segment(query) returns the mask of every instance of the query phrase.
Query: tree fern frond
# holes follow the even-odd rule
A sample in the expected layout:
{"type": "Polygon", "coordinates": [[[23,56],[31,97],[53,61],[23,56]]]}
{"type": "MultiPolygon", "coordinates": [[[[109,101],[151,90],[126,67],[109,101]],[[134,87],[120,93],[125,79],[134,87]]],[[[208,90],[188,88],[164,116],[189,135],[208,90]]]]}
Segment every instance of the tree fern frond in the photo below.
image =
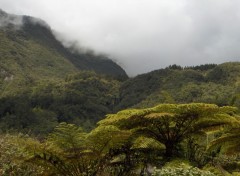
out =
{"type": "Polygon", "coordinates": [[[232,128],[225,132],[225,134],[219,138],[213,141],[212,142],[208,150],[212,150],[217,147],[221,146],[225,146],[224,147],[226,151],[239,152],[240,146],[240,128],[232,128]]]}
{"type": "Polygon", "coordinates": [[[158,143],[160,142],[151,138],[143,137],[145,136],[141,136],[139,137],[136,139],[135,139],[131,148],[134,149],[140,149],[138,148],[146,149],[150,149],[161,150],[165,149],[165,148],[164,144],[160,143],[158,143]]]}

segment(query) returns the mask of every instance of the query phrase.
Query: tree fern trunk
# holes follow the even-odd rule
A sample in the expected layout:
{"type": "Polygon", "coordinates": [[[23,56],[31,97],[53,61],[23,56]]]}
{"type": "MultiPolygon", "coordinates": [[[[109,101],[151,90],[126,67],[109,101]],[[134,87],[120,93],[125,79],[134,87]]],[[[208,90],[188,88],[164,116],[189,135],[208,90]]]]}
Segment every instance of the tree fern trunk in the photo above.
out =
{"type": "Polygon", "coordinates": [[[169,143],[169,141],[165,143],[166,150],[165,151],[165,155],[167,158],[171,158],[173,156],[174,144],[173,142],[172,144],[171,140],[169,143]]]}

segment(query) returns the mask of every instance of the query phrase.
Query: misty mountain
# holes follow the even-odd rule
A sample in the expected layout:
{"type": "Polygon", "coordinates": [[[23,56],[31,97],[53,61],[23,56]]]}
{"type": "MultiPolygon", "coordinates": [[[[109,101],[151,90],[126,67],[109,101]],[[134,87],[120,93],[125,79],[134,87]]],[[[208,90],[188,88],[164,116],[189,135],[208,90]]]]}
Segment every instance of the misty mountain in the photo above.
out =
{"type": "Polygon", "coordinates": [[[11,85],[15,87],[34,82],[39,79],[61,78],[69,74],[77,72],[80,70],[91,70],[97,73],[104,74],[118,78],[124,79],[128,78],[125,72],[122,68],[107,57],[102,55],[96,55],[93,53],[74,53],[69,49],[63,46],[55,37],[50,27],[42,20],[27,16],[20,16],[8,14],[1,10],[0,13],[0,67],[0,81],[3,87],[2,90],[4,90],[11,85]]]}
{"type": "Polygon", "coordinates": [[[89,130],[101,119],[107,114],[116,112],[123,109],[130,108],[140,108],[151,107],[160,103],[186,103],[195,102],[214,103],[220,106],[225,105],[231,105],[240,107],[240,62],[229,62],[218,65],[214,64],[208,64],[197,66],[187,67],[183,67],[176,65],[172,65],[166,68],[157,70],[131,78],[128,78],[124,70],[114,62],[102,55],[96,55],[91,52],[84,53],[74,52],[70,49],[63,46],[55,37],[49,26],[42,20],[27,16],[22,16],[10,15],[0,10],[0,125],[0,130],[5,131],[12,129],[25,132],[30,130],[35,134],[44,134],[50,131],[60,122],[66,122],[80,125],[89,130]]]}

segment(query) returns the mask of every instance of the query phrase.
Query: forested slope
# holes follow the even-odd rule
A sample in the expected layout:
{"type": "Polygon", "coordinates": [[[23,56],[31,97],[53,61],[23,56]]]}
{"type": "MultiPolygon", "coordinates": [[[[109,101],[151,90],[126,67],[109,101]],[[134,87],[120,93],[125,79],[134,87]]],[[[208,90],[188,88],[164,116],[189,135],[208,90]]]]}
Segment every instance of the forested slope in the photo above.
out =
{"type": "Polygon", "coordinates": [[[120,101],[116,109],[121,109],[129,107],[149,107],[161,103],[185,103],[196,102],[215,103],[219,105],[234,105],[239,106],[240,80],[240,62],[230,62],[218,65],[210,64],[192,67],[187,67],[183,68],[179,66],[173,65],[166,68],[137,76],[126,81],[120,86],[120,101]]]}
{"type": "Polygon", "coordinates": [[[124,70],[112,61],[101,55],[95,55],[91,53],[74,53],[57,41],[48,25],[42,21],[31,17],[11,15],[0,10],[0,175],[6,176],[13,175],[50,176],[54,175],[73,176],[115,175],[122,176],[148,175],[159,176],[165,175],[172,176],[199,175],[203,176],[226,175],[239,175],[240,167],[239,135],[240,129],[240,62],[229,62],[218,65],[214,64],[186,67],[174,65],[130,78],[128,78],[124,70]]]}
{"type": "Polygon", "coordinates": [[[95,123],[102,118],[105,114],[113,112],[113,108],[115,105],[120,82],[118,81],[103,75],[99,75],[93,72],[86,71],[67,76],[64,80],[48,80],[40,81],[34,86],[24,89],[21,93],[14,95],[13,94],[0,98],[0,129],[5,132],[9,130],[28,132],[38,135],[42,135],[47,133],[53,129],[59,122],[67,122],[80,125],[86,129],[92,129],[95,123]]]}
{"type": "Polygon", "coordinates": [[[82,70],[91,70],[96,72],[96,73],[109,75],[119,79],[126,79],[127,75],[123,69],[107,57],[102,55],[96,55],[92,53],[74,53],[69,49],[64,47],[55,37],[50,27],[42,20],[26,16],[19,16],[8,14],[0,10],[0,83],[1,97],[9,93],[19,92],[24,87],[33,85],[36,81],[46,79],[62,79],[68,74],[75,73],[82,70]]]}
{"type": "Polygon", "coordinates": [[[52,130],[55,125],[64,121],[81,125],[88,129],[92,128],[97,121],[103,118],[107,114],[128,108],[144,108],[153,106],[162,103],[190,103],[195,102],[214,103],[220,106],[227,105],[240,106],[240,62],[218,64],[210,64],[188,67],[184,67],[173,65],[166,68],[157,70],[128,79],[124,70],[112,61],[100,55],[95,55],[91,53],[73,53],[62,45],[54,36],[49,26],[42,21],[31,17],[11,15],[0,10],[0,38],[0,120],[1,130],[4,131],[11,129],[23,131],[31,131],[36,134],[44,133],[52,130]]]}

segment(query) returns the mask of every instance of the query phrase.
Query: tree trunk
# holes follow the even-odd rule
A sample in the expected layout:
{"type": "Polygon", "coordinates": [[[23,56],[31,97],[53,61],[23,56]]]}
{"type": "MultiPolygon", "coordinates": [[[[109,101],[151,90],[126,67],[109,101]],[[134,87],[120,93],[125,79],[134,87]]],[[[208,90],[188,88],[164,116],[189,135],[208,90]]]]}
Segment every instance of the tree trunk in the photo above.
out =
{"type": "Polygon", "coordinates": [[[169,141],[165,143],[166,150],[165,151],[165,157],[169,158],[173,157],[174,146],[173,142],[169,141]]]}

